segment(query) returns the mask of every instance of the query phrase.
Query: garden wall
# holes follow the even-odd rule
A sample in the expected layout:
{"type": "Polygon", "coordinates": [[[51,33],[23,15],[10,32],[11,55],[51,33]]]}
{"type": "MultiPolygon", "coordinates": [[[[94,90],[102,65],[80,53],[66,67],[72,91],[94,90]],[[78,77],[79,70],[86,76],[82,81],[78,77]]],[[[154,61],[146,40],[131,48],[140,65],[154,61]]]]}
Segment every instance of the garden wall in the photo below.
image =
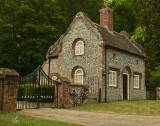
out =
{"type": "Polygon", "coordinates": [[[88,94],[89,89],[88,85],[76,85],[71,84],[71,82],[66,78],[62,77],[57,80],[57,82],[58,82],[55,87],[55,104],[57,108],[65,108],[73,106],[77,106],[81,104],[87,103],[89,100],[88,94]]]}

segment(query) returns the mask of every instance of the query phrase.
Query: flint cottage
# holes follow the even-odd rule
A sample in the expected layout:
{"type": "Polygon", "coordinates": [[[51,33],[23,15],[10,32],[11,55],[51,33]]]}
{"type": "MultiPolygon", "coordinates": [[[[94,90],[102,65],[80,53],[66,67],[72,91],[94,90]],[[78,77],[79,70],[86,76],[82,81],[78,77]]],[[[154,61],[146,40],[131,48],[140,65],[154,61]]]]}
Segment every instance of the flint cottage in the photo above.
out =
{"type": "Polygon", "coordinates": [[[100,96],[102,102],[122,100],[140,100],[145,99],[146,95],[145,80],[145,53],[142,47],[135,42],[131,41],[129,34],[125,31],[121,31],[120,33],[113,31],[113,10],[108,6],[104,6],[100,11],[100,25],[93,22],[82,12],[78,12],[74,18],[70,25],[66,31],[48,50],[46,55],[46,59],[42,66],[43,70],[53,79],[55,80],[57,74],[70,80],[71,85],[88,86],[88,98],[95,102],[100,96]]]}

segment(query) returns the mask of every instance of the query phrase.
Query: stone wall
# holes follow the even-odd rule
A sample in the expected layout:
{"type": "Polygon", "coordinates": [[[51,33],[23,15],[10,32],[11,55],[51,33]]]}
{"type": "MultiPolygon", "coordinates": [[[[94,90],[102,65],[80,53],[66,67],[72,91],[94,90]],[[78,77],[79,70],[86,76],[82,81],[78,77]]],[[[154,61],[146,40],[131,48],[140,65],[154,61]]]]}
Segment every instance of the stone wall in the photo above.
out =
{"type": "Polygon", "coordinates": [[[17,96],[18,80],[19,74],[15,71],[10,69],[4,68],[0,68],[0,111],[16,111],[17,105],[17,96]]]}
{"type": "Polygon", "coordinates": [[[129,100],[137,100],[146,99],[146,95],[145,78],[145,62],[144,58],[143,58],[119,51],[118,51],[111,49],[107,49],[106,54],[106,58],[107,64],[106,68],[107,80],[107,99],[108,101],[117,100],[123,100],[123,80],[122,76],[123,74],[123,70],[128,66],[131,70],[131,72],[129,84],[129,100]],[[109,87],[109,80],[108,82],[109,74],[109,67],[115,68],[120,70],[119,80],[119,84],[117,88],[115,88],[109,87]],[[138,72],[142,74],[141,85],[140,89],[134,89],[133,84],[133,74],[134,72],[138,72]]]}
{"type": "MultiPolygon", "coordinates": [[[[57,58],[54,58],[50,59],[50,73],[58,73],[58,59],[57,58]]],[[[42,66],[42,68],[47,75],[48,75],[48,73],[49,67],[48,69],[49,65],[49,61],[48,58],[46,62],[45,60],[42,66]]]]}
{"type": "Polygon", "coordinates": [[[89,103],[88,95],[89,91],[88,89],[88,85],[76,85],[71,84],[71,82],[65,77],[60,77],[56,80],[57,82],[55,88],[55,98],[54,102],[57,108],[65,108],[73,106],[81,105],[82,104],[89,103]]]}
{"type": "MultiPolygon", "coordinates": [[[[61,50],[60,55],[60,72],[59,74],[64,77],[67,77],[73,84],[73,77],[72,73],[73,69],[77,66],[81,66],[84,70],[85,76],[84,75],[85,81],[85,85],[88,81],[88,78],[93,78],[98,77],[97,79],[99,80],[99,59],[100,55],[99,48],[99,37],[97,33],[93,29],[91,25],[86,21],[81,18],[76,18],[73,22],[71,27],[67,33],[62,40],[61,50]],[[83,55],[77,56],[73,56],[73,44],[76,39],[83,39],[85,44],[85,54],[83,55]]],[[[97,97],[96,95],[95,97],[97,97]]]]}
{"type": "Polygon", "coordinates": [[[89,98],[88,100],[89,96],[88,98],[89,88],[88,90],[89,86],[87,85],[77,85],[73,84],[75,85],[70,85],[70,105],[73,106],[77,106],[81,104],[84,104],[89,102],[89,98]]]}

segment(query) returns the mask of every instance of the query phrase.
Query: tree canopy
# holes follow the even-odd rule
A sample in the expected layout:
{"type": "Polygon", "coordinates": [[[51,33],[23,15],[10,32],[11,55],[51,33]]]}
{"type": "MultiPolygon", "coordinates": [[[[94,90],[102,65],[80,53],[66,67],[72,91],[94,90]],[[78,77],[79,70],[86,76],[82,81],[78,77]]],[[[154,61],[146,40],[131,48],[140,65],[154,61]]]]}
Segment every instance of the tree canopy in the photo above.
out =
{"type": "Polygon", "coordinates": [[[144,48],[147,55],[146,60],[146,68],[153,70],[160,65],[160,1],[158,0],[144,0],[142,5],[143,9],[142,14],[142,27],[145,28],[145,39],[144,48]]]}
{"type": "Polygon", "coordinates": [[[17,70],[20,74],[27,74],[34,70],[39,65],[45,60],[45,55],[47,50],[49,46],[53,44],[56,40],[64,31],[64,27],[66,27],[66,21],[60,8],[54,0],[13,0],[7,1],[4,0],[2,5],[1,3],[0,18],[0,54],[0,66],[3,67],[13,68],[17,70]]]}
{"type": "Polygon", "coordinates": [[[99,10],[101,9],[104,2],[103,0],[58,0],[56,1],[60,4],[59,5],[64,12],[67,16],[68,23],[70,23],[76,14],[77,13],[80,11],[81,11],[87,14],[89,18],[93,21],[97,23],[99,23],[99,18],[100,20],[99,14],[99,10]]]}

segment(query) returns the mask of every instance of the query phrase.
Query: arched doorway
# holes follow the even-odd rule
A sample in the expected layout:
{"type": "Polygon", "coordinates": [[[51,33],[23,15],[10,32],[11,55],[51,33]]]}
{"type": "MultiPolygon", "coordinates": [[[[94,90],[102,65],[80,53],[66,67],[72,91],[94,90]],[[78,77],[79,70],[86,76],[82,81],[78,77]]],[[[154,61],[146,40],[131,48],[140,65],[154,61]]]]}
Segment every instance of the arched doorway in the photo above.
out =
{"type": "Polygon", "coordinates": [[[129,94],[130,90],[130,83],[131,71],[130,66],[129,68],[128,66],[124,68],[122,76],[123,82],[123,100],[129,100],[129,96],[130,92],[129,94]]]}

